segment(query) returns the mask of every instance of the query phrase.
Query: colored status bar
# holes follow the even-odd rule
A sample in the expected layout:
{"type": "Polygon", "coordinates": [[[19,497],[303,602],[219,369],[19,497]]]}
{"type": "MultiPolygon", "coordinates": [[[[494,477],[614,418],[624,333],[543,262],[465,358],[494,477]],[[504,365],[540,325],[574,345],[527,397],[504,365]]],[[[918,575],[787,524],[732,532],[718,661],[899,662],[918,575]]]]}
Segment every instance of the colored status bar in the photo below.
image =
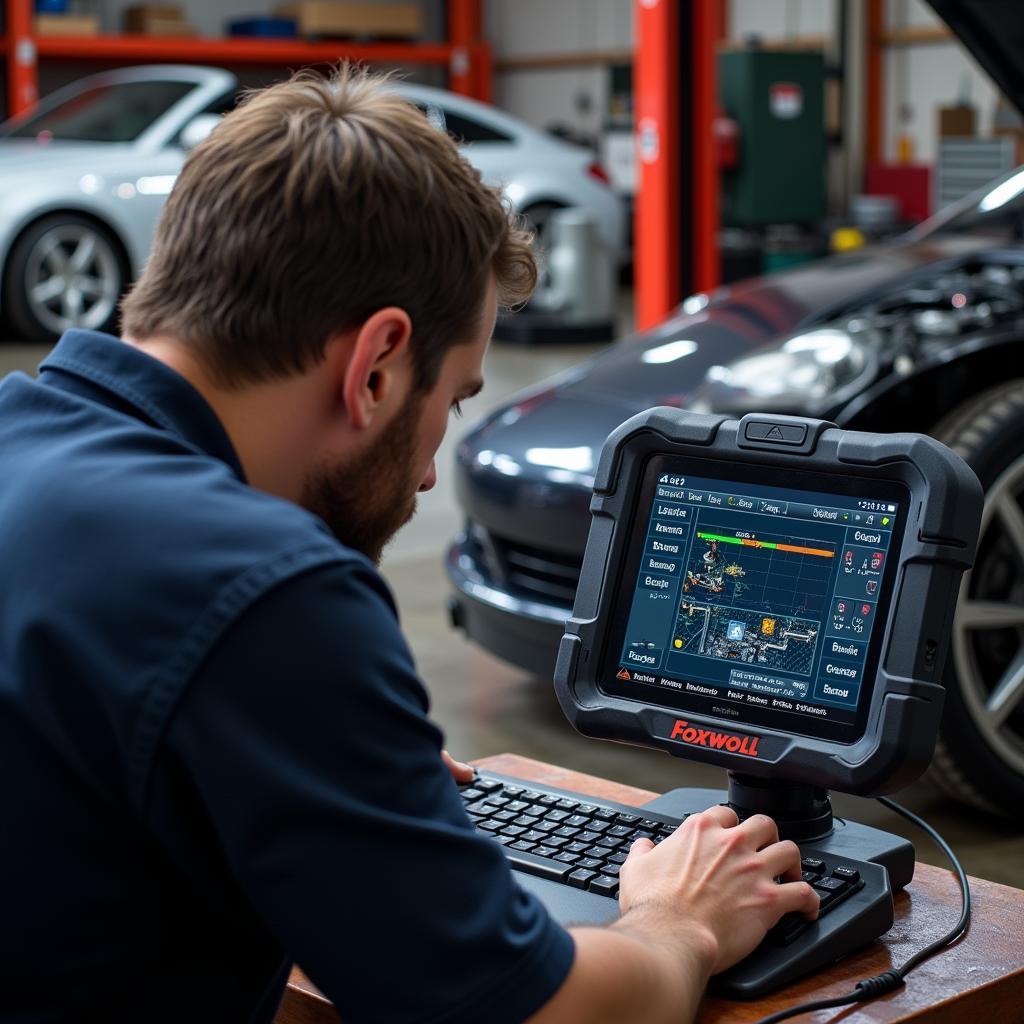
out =
{"type": "Polygon", "coordinates": [[[776,550],[807,555],[830,558],[834,558],[834,551],[830,550],[745,538],[730,537],[712,533],[698,532],[697,537],[703,540],[712,540],[720,542],[758,548],[776,550]]]}

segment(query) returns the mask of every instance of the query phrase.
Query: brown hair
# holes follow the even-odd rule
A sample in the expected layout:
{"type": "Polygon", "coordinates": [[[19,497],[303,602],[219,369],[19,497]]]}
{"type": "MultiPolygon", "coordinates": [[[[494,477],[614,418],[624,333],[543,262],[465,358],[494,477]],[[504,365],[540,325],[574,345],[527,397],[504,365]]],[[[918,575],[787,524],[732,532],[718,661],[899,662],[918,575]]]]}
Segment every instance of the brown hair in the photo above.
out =
{"type": "Polygon", "coordinates": [[[498,189],[487,186],[451,140],[377,75],[343,64],[327,78],[305,71],[284,83],[250,93],[189,156],[164,209],[145,271],[122,305],[124,334],[139,340],[165,333],[183,340],[223,387],[300,373],[322,357],[328,336],[358,326],[377,310],[392,305],[403,308],[413,321],[412,353],[418,388],[432,388],[447,350],[473,338],[492,273],[503,305],[525,301],[535,286],[537,273],[527,234],[514,222],[498,189]]]}

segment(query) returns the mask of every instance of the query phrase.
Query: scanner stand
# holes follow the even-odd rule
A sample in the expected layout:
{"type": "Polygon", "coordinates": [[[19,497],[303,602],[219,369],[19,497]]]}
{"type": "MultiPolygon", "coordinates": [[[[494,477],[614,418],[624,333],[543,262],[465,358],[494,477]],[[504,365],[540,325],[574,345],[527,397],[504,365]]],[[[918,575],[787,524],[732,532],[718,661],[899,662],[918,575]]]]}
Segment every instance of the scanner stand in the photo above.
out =
{"type": "Polygon", "coordinates": [[[679,817],[704,810],[715,804],[726,804],[734,809],[742,820],[756,813],[763,813],[773,818],[779,827],[780,837],[835,855],[878,864],[886,869],[893,892],[903,888],[913,879],[915,860],[914,844],[904,838],[877,828],[841,818],[833,814],[827,790],[820,787],[780,780],[767,780],[729,770],[727,791],[704,788],[680,788],[672,790],[644,805],[646,809],[669,816],[679,817]]]}

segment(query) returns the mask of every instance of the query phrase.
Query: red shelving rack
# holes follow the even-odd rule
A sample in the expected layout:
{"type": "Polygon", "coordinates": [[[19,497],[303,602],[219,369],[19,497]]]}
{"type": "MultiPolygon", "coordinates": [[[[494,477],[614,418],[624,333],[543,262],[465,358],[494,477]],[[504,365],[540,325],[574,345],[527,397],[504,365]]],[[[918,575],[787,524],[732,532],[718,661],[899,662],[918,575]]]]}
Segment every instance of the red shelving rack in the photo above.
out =
{"type": "Polygon", "coordinates": [[[198,63],[233,66],[250,64],[300,66],[348,58],[373,64],[426,65],[448,67],[450,88],[457,93],[488,101],[491,93],[491,59],[488,45],[481,38],[480,0],[448,0],[449,40],[443,43],[384,43],[310,42],[298,39],[206,38],[172,38],[137,35],[104,35],[92,37],[35,36],[33,29],[32,0],[5,0],[6,30],[0,49],[7,58],[8,115],[20,113],[34,105],[38,94],[38,60],[68,60],[110,63],[198,63]]]}

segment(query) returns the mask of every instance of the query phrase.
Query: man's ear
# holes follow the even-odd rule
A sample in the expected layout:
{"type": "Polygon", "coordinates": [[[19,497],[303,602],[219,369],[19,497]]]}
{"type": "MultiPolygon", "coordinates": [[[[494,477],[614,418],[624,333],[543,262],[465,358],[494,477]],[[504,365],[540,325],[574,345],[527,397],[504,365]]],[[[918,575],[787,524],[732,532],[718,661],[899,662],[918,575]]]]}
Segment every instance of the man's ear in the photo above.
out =
{"type": "Polygon", "coordinates": [[[387,307],[376,312],[351,335],[350,356],[343,368],[339,366],[341,398],[351,425],[356,429],[365,429],[381,407],[388,407],[403,400],[411,381],[411,367],[407,358],[412,329],[410,317],[402,308],[387,307]]]}

